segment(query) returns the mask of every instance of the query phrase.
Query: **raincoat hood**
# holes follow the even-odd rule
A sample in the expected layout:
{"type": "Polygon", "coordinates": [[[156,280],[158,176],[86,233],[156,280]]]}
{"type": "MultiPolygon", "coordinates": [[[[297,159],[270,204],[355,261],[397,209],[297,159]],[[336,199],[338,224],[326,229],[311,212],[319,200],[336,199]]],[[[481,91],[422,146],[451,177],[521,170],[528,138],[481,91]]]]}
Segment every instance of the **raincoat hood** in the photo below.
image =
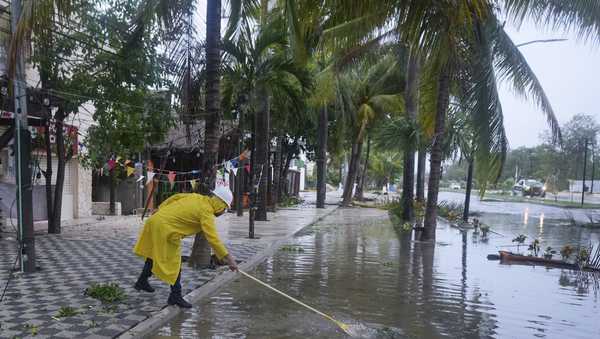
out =
{"type": "Polygon", "coordinates": [[[209,204],[213,209],[213,214],[224,211],[227,207],[226,203],[218,197],[213,195],[208,200],[209,204]]]}

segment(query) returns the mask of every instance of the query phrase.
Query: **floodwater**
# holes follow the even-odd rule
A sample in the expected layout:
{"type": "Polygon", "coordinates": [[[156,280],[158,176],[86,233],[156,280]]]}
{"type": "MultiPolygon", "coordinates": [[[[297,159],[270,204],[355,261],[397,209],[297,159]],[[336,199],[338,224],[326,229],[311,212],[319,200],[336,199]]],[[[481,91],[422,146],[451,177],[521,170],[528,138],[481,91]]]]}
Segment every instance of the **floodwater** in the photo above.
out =
{"type": "MultiPolygon", "coordinates": [[[[439,222],[436,244],[411,241],[391,227],[385,212],[372,209],[340,209],[317,225],[296,236],[289,244],[303,249],[294,251],[280,250],[249,273],[340,321],[361,329],[359,336],[373,338],[600,338],[598,314],[597,280],[592,276],[566,270],[517,265],[506,265],[486,259],[487,254],[497,253],[498,246],[511,245],[512,238],[519,234],[528,235],[527,244],[534,238],[540,239],[543,247],[582,243],[598,243],[600,232],[571,226],[565,221],[548,219],[541,215],[532,216],[527,212],[512,215],[486,214],[479,217],[501,235],[491,234],[486,242],[470,231],[465,233],[439,222]]],[[[341,338],[348,337],[331,322],[240,275],[236,280],[159,330],[154,337],[215,338],[341,338]]]]}

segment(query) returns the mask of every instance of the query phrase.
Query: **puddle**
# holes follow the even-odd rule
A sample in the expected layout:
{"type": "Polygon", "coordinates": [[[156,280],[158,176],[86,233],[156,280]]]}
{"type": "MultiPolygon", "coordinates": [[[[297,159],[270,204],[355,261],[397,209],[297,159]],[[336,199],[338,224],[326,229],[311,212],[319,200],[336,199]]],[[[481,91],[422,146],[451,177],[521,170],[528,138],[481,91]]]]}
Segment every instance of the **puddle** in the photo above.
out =
{"type": "MultiPolygon", "coordinates": [[[[250,273],[263,281],[350,326],[353,337],[370,338],[525,338],[534,337],[557,338],[600,338],[600,322],[596,321],[599,304],[597,297],[598,280],[596,276],[565,270],[513,265],[503,265],[486,259],[488,254],[497,253],[498,246],[509,245],[517,234],[528,235],[527,243],[536,238],[541,240],[542,248],[549,246],[557,248],[567,243],[598,243],[599,231],[567,226],[564,221],[536,216],[484,214],[479,218],[505,237],[491,234],[485,241],[471,231],[465,232],[443,225],[439,226],[436,242],[415,242],[396,233],[390,225],[384,212],[372,209],[340,209],[311,229],[307,229],[287,245],[304,251],[278,251],[250,273]]],[[[184,313],[156,332],[156,337],[243,338],[348,338],[334,323],[241,276],[212,297],[184,313]]]]}

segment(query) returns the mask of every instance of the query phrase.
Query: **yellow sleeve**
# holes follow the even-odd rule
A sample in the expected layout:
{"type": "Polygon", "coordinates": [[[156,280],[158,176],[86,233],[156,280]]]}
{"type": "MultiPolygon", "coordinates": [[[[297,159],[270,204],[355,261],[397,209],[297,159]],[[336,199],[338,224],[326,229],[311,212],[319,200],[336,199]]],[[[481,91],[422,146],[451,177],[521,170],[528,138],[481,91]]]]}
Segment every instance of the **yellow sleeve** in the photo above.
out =
{"type": "Polygon", "coordinates": [[[160,209],[161,207],[166,206],[174,202],[186,197],[189,193],[181,193],[173,195],[166,200],[161,203],[158,208],[160,209]]]}
{"type": "Polygon", "coordinates": [[[203,233],[206,239],[214,251],[218,259],[220,260],[226,256],[227,256],[228,252],[226,248],[219,238],[217,231],[216,232],[215,217],[211,215],[205,218],[202,222],[201,225],[203,233]]]}

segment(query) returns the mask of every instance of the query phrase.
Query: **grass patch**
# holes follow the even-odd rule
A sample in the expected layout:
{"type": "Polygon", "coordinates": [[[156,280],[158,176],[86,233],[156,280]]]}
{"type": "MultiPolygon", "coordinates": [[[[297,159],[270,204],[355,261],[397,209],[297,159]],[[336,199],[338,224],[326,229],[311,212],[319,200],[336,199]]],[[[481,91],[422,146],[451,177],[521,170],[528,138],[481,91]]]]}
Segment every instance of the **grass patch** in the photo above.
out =
{"type": "Polygon", "coordinates": [[[292,252],[296,252],[300,253],[304,252],[304,250],[301,246],[295,245],[285,245],[280,248],[280,251],[292,252]]]}
{"type": "Polygon", "coordinates": [[[124,301],[126,297],[124,290],[115,283],[109,283],[105,284],[93,284],[84,291],[86,295],[98,300],[105,304],[124,301]]]}
{"type": "Polygon", "coordinates": [[[588,209],[600,209],[600,204],[584,203],[582,206],[580,202],[575,201],[553,200],[534,198],[529,198],[518,196],[504,195],[490,194],[486,194],[482,201],[493,201],[516,202],[529,203],[543,205],[559,207],[565,208],[588,209]]]}
{"type": "Polygon", "coordinates": [[[279,204],[280,207],[292,207],[300,204],[304,202],[305,201],[300,198],[295,196],[284,196],[279,204]]]}
{"type": "Polygon", "coordinates": [[[31,336],[35,336],[38,334],[39,330],[38,326],[31,324],[27,323],[23,325],[25,331],[28,331],[31,336]]]}
{"type": "Polygon", "coordinates": [[[62,306],[58,311],[56,318],[63,318],[75,316],[79,314],[79,312],[75,308],[68,306],[62,306]]]}

